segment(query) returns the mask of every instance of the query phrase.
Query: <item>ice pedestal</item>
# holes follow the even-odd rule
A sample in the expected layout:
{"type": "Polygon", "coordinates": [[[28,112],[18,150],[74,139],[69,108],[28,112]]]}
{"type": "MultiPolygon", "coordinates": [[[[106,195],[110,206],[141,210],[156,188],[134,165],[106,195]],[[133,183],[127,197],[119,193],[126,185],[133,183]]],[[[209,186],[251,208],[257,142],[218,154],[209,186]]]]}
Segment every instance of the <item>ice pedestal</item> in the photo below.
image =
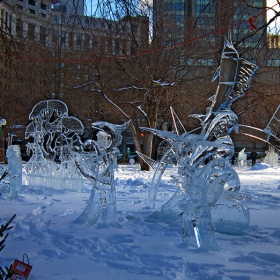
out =
{"type": "Polygon", "coordinates": [[[10,145],[7,150],[6,154],[8,161],[8,172],[10,176],[10,192],[9,194],[10,198],[14,198],[18,197],[18,194],[21,193],[22,185],[22,161],[21,157],[20,146],[18,145],[10,145]]]}

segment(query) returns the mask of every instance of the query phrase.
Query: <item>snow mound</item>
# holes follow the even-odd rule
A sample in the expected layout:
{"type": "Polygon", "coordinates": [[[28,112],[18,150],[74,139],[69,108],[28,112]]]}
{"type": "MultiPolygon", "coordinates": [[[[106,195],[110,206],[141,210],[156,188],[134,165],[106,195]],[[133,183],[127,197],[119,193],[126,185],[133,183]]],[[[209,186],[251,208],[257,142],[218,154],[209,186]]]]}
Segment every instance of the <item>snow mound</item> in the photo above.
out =
{"type": "Polygon", "coordinates": [[[263,170],[268,168],[268,165],[264,163],[258,163],[256,164],[249,169],[251,170],[263,170]]]}

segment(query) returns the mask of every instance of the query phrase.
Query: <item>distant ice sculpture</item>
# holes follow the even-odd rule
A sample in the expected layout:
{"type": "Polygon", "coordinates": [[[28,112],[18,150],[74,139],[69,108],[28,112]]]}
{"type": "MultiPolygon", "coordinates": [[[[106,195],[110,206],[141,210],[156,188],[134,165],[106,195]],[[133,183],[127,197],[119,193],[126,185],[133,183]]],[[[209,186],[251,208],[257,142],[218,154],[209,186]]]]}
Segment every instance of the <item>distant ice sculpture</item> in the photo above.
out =
{"type": "Polygon", "coordinates": [[[75,151],[73,157],[78,168],[85,178],[91,183],[92,187],[91,195],[88,204],[82,214],[77,220],[77,222],[82,222],[86,221],[90,224],[103,223],[115,227],[120,227],[117,221],[116,198],[116,193],[114,179],[114,170],[117,166],[117,156],[119,153],[118,147],[122,141],[122,137],[121,133],[128,127],[129,122],[119,125],[114,124],[103,121],[92,123],[92,128],[99,130],[97,134],[97,141],[90,139],[84,142],[84,152],[75,151]]]}
{"type": "Polygon", "coordinates": [[[6,156],[8,160],[8,172],[10,179],[10,186],[9,197],[12,198],[17,198],[19,193],[21,193],[22,185],[22,160],[21,156],[20,147],[19,145],[11,145],[7,147],[6,156]]]}
{"type": "Polygon", "coordinates": [[[247,165],[247,154],[245,152],[245,148],[241,150],[238,154],[238,167],[246,167],[247,165]]]}
{"type": "Polygon", "coordinates": [[[266,155],[264,159],[264,163],[266,163],[266,164],[275,168],[278,168],[279,166],[279,161],[278,163],[279,158],[279,154],[276,152],[274,147],[270,147],[268,151],[264,152],[266,153],[266,155]]]}
{"type": "Polygon", "coordinates": [[[64,102],[57,100],[46,100],[38,103],[34,106],[28,118],[32,121],[27,127],[25,134],[25,139],[33,138],[33,142],[27,143],[27,151],[32,154],[30,159],[25,166],[26,176],[26,185],[36,185],[63,190],[82,191],[84,183],[82,176],[78,170],[71,156],[71,150],[82,151],[83,147],[80,137],[84,130],[83,124],[75,117],[68,116],[68,108],[64,102]]]}
{"type": "MultiPolygon", "coordinates": [[[[163,205],[153,213],[148,219],[152,221],[171,221],[182,216],[183,240],[190,240],[191,233],[195,234],[197,247],[206,250],[218,250],[218,245],[214,233],[215,225],[222,230],[232,230],[226,226],[222,227],[216,218],[220,217],[234,226],[238,227],[235,231],[242,231],[249,225],[250,213],[244,205],[239,202],[237,210],[238,214],[229,215],[225,213],[232,213],[231,209],[234,203],[230,203],[226,194],[231,191],[233,198],[235,192],[240,189],[240,183],[237,174],[230,164],[230,160],[234,154],[234,145],[229,135],[233,130],[238,120],[237,115],[229,108],[233,102],[244,95],[244,91],[249,88],[252,77],[257,69],[256,65],[240,58],[231,41],[226,40],[221,58],[221,64],[216,73],[213,80],[219,77],[219,84],[215,95],[211,98],[212,104],[207,110],[205,115],[193,115],[201,120],[201,126],[199,134],[185,132],[177,116],[172,115],[177,134],[170,132],[148,128],[140,128],[151,132],[169,142],[170,146],[166,145],[167,149],[157,166],[150,187],[148,200],[151,207],[155,209],[156,196],[162,175],[169,163],[174,159],[178,162],[179,184],[176,193],[163,205]],[[213,215],[216,219],[212,219],[212,213],[218,211],[213,215]],[[184,131],[180,136],[179,131],[184,131]]],[[[148,163],[147,157],[142,158],[148,163]]]]}

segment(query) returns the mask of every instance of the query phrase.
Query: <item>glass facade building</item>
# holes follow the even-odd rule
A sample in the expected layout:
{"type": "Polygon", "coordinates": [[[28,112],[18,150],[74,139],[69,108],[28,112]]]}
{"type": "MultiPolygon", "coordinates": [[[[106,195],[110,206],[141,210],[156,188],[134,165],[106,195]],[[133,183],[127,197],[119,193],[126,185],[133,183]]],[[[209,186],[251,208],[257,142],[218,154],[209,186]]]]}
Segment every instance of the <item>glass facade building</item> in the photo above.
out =
{"type": "Polygon", "coordinates": [[[221,34],[222,38],[230,29],[234,41],[238,41],[242,38],[244,47],[251,45],[254,42],[259,41],[260,37],[251,35],[255,33],[256,29],[266,23],[266,13],[264,8],[266,5],[266,0],[249,1],[235,0],[218,0],[214,1],[206,0],[154,0],[153,4],[154,10],[154,35],[161,36],[164,34],[166,41],[182,41],[201,36],[217,38],[217,34],[221,34]]]}

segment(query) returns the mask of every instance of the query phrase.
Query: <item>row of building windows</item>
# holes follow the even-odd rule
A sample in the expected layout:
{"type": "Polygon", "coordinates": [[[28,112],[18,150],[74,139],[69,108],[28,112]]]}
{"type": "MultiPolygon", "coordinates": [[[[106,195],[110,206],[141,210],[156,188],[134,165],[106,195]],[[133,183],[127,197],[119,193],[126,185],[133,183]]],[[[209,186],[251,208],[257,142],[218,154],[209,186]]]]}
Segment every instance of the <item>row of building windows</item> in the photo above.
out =
{"type": "MultiPolygon", "coordinates": [[[[98,50],[98,47],[103,52],[110,54],[120,55],[133,53],[137,52],[136,44],[128,39],[114,36],[114,33],[106,35],[106,30],[101,30],[101,36],[83,33],[69,32],[59,31],[54,29],[52,30],[43,26],[42,23],[40,25],[32,22],[25,22],[20,18],[16,18],[11,14],[8,13],[2,8],[0,13],[1,19],[0,27],[12,34],[13,34],[20,38],[26,38],[31,41],[37,41],[44,45],[55,45],[60,44],[62,48],[67,48],[81,50],[87,48],[94,50],[98,50]]],[[[136,31],[139,30],[139,26],[136,26],[136,31]]],[[[88,30],[92,33],[92,29],[88,30]]]]}
{"type": "Polygon", "coordinates": [[[185,8],[185,4],[183,3],[165,3],[164,5],[164,9],[167,11],[179,11],[184,13],[185,8]]]}
{"type": "Polygon", "coordinates": [[[268,60],[267,65],[267,66],[271,66],[278,67],[280,66],[280,59],[270,59],[272,60],[268,60]]]}

